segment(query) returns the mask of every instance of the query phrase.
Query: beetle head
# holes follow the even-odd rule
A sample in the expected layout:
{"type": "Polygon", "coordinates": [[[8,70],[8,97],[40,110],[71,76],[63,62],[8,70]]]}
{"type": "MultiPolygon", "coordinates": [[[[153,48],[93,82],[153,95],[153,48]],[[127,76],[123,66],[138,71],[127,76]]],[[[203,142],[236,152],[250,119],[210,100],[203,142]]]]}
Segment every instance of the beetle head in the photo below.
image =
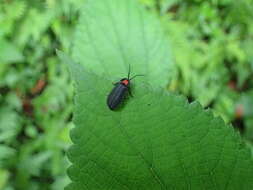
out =
{"type": "Polygon", "coordinates": [[[120,80],[120,83],[126,86],[129,86],[130,84],[130,80],[128,78],[124,78],[120,80]]]}

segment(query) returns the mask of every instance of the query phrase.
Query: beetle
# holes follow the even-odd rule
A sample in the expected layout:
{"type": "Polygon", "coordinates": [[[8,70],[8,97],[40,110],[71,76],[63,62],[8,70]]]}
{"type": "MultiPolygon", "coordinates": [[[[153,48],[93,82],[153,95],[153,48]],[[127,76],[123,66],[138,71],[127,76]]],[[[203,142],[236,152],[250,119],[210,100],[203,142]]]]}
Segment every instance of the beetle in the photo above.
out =
{"type": "Polygon", "coordinates": [[[110,110],[114,110],[122,103],[125,98],[127,93],[132,97],[132,95],[130,85],[130,81],[136,77],[139,76],[145,76],[143,75],[136,75],[131,78],[130,77],[130,64],[129,67],[128,76],[127,78],[123,78],[118,82],[113,85],[115,85],[111,92],[110,93],[107,98],[107,106],[108,106],[110,110]]]}

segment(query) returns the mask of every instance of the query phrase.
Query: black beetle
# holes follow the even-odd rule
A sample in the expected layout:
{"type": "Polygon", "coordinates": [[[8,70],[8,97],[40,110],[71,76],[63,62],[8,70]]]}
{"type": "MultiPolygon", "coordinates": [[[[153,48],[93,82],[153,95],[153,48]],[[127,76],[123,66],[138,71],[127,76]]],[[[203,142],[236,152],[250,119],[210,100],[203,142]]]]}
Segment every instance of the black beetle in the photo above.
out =
{"type": "Polygon", "coordinates": [[[109,109],[114,110],[121,104],[125,97],[127,92],[132,96],[130,86],[130,81],[134,78],[138,76],[145,76],[143,75],[136,75],[131,78],[130,77],[130,64],[129,66],[128,77],[126,78],[121,79],[120,81],[114,84],[115,86],[110,93],[107,98],[107,107],[108,105],[109,109]]]}

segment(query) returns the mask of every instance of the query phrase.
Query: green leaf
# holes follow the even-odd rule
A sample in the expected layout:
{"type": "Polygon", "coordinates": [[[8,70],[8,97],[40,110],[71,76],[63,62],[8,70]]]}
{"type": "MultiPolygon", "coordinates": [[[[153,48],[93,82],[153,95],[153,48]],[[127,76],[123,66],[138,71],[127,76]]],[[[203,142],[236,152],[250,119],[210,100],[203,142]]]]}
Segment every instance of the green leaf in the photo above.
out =
{"type": "Polygon", "coordinates": [[[173,69],[172,68],[168,41],[164,34],[161,24],[155,16],[149,14],[134,0],[105,0],[101,1],[97,0],[89,0],[85,5],[82,11],[82,15],[76,33],[73,51],[73,56],[77,62],[81,63],[88,70],[92,71],[100,76],[104,76],[105,74],[110,77],[113,82],[127,76],[129,65],[131,66],[131,75],[140,74],[145,74],[145,80],[150,83],[153,87],[161,86],[164,87],[168,84],[168,80],[171,75],[173,69]]]}
{"type": "Polygon", "coordinates": [[[0,189],[4,189],[5,186],[8,181],[9,176],[9,172],[6,170],[0,169],[0,180],[1,178],[0,183],[0,189]]]}
{"type": "Polygon", "coordinates": [[[6,64],[15,62],[19,62],[23,61],[24,58],[21,52],[12,44],[7,41],[3,40],[0,39],[0,62],[1,64],[5,63],[6,64]]]}
{"type": "Polygon", "coordinates": [[[17,136],[21,129],[21,118],[18,114],[18,113],[13,110],[8,108],[9,107],[2,107],[4,108],[0,108],[0,143],[5,142],[5,143],[9,143],[13,141],[17,136]]]}
{"type": "Polygon", "coordinates": [[[138,189],[225,189],[253,189],[253,164],[249,150],[241,140],[238,134],[233,131],[231,126],[226,126],[222,120],[214,117],[210,111],[204,111],[198,103],[188,104],[184,98],[170,94],[163,90],[154,90],[144,82],[135,82],[133,88],[134,97],[126,100],[123,108],[117,111],[110,111],[106,105],[106,98],[113,85],[108,80],[86,71],[81,65],[76,64],[64,55],[60,54],[61,59],[69,64],[76,86],[74,121],[76,127],[72,130],[71,137],[74,144],[69,152],[69,158],[73,164],[69,170],[69,175],[73,183],[66,188],[71,190],[88,189],[101,189],[105,190],[114,189],[129,189],[133,190],[138,189]]]}
{"type": "Polygon", "coordinates": [[[171,94],[164,90],[169,78],[171,65],[168,43],[158,21],[154,16],[150,15],[133,0],[106,0],[102,1],[90,0],[84,6],[74,42],[73,56],[76,63],[62,53],[58,53],[61,60],[69,65],[72,77],[75,81],[76,94],[75,101],[74,122],[76,127],[71,131],[71,138],[74,144],[70,150],[68,157],[73,164],[69,170],[69,176],[73,182],[66,189],[73,190],[85,189],[90,190],[102,189],[106,190],[165,189],[253,189],[253,163],[249,150],[242,141],[238,134],[234,132],[231,126],[226,126],[223,120],[214,117],[211,111],[204,111],[198,103],[188,104],[184,98],[171,94]],[[121,107],[116,111],[109,110],[106,104],[106,97],[113,87],[111,82],[126,76],[129,64],[132,69],[132,74],[146,74],[145,78],[140,78],[131,84],[131,89],[134,97],[126,99],[121,107]]]}
{"type": "Polygon", "coordinates": [[[9,160],[15,156],[16,152],[16,150],[10,147],[3,145],[0,144],[0,153],[1,151],[0,160],[0,168],[2,168],[6,167],[6,164],[7,166],[9,160]]]}

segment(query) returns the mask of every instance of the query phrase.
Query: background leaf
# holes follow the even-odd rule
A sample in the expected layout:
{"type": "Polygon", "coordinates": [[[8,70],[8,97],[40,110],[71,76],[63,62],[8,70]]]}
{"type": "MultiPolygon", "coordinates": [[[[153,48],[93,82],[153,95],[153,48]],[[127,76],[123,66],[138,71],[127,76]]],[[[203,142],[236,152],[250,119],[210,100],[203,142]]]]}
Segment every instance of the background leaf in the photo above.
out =
{"type": "Polygon", "coordinates": [[[128,100],[123,110],[112,112],[106,106],[106,97],[112,86],[110,81],[85,71],[82,66],[75,64],[61,54],[65,62],[69,62],[71,71],[76,83],[76,92],[74,120],[76,127],[71,134],[74,145],[69,152],[69,158],[73,164],[68,172],[73,182],[68,189],[132,189],[217,189],[253,189],[253,164],[249,151],[242,142],[237,134],[219,118],[214,118],[210,111],[203,111],[197,102],[189,105],[183,98],[170,94],[163,90],[157,91],[139,82],[134,84],[134,97],[128,100]]]}
{"type": "Polygon", "coordinates": [[[1,64],[4,63],[18,62],[24,61],[22,60],[24,59],[22,53],[18,51],[16,47],[9,43],[3,40],[1,41],[0,39],[0,62],[1,64]]]}
{"type": "Polygon", "coordinates": [[[170,71],[172,66],[169,53],[168,41],[165,36],[158,20],[154,15],[147,14],[145,10],[139,6],[137,2],[133,0],[122,0],[124,1],[110,0],[98,1],[90,0],[85,5],[82,11],[82,15],[78,27],[74,44],[73,55],[77,61],[84,65],[86,69],[91,70],[101,76],[105,74],[113,79],[113,81],[121,79],[127,75],[129,65],[131,65],[132,75],[137,74],[145,74],[146,81],[147,81],[153,86],[160,86],[164,87],[168,82],[170,71]]]}

